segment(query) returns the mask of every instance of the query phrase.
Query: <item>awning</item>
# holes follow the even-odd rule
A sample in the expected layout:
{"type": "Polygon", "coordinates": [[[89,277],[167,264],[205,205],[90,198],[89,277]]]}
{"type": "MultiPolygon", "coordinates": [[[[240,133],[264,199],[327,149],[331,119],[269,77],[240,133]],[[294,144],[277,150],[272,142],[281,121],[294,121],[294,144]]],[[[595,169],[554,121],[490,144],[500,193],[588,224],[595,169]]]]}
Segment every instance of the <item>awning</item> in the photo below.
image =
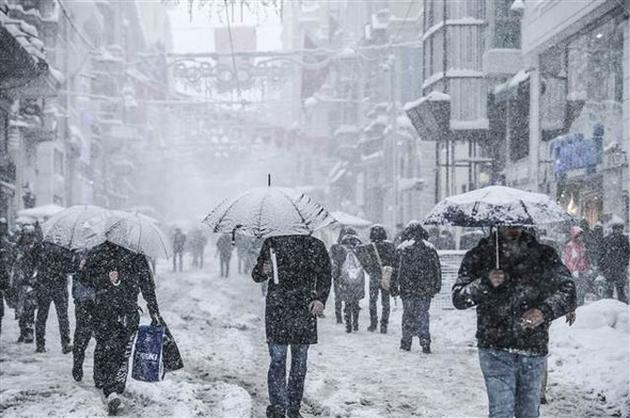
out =
{"type": "Polygon", "coordinates": [[[449,130],[450,114],[451,113],[450,96],[440,92],[433,91],[426,96],[416,101],[407,103],[404,108],[407,115],[413,126],[418,133],[421,140],[440,140],[446,137],[449,130]]]}
{"type": "Polygon", "coordinates": [[[495,97],[495,101],[506,101],[512,98],[515,98],[517,93],[518,87],[523,83],[529,80],[529,72],[522,70],[515,75],[510,79],[504,83],[498,85],[494,88],[493,93],[495,97]]]}

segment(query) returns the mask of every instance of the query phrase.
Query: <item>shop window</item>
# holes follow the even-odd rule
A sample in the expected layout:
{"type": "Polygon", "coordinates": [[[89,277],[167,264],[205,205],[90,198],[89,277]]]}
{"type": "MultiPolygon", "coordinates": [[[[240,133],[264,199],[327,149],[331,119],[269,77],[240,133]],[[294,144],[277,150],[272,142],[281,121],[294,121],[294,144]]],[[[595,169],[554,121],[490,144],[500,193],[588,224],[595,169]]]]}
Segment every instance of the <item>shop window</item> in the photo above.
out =
{"type": "Polygon", "coordinates": [[[517,13],[513,12],[510,8],[514,0],[495,0],[495,24],[493,42],[493,48],[504,48],[519,49],[521,42],[521,32],[520,19],[517,13]]]}
{"type": "Polygon", "coordinates": [[[510,159],[514,161],[527,157],[529,153],[529,116],[530,94],[529,82],[522,82],[519,87],[515,98],[509,100],[508,111],[509,125],[508,130],[510,159]]]}

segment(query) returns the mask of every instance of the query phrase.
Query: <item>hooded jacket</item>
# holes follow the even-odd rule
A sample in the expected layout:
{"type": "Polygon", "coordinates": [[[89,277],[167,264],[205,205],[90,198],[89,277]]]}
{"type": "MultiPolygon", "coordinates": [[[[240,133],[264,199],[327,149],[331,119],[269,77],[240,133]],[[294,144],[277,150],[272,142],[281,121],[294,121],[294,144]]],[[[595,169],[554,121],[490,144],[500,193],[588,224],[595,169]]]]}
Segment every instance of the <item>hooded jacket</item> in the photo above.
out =
{"type": "Polygon", "coordinates": [[[440,292],[442,282],[440,261],[437,251],[434,246],[427,241],[428,235],[424,228],[419,223],[413,222],[406,227],[401,236],[402,241],[397,250],[399,262],[397,272],[392,283],[391,289],[392,295],[424,297],[431,297],[440,292]]]}
{"type": "Polygon", "coordinates": [[[370,288],[376,288],[380,287],[382,275],[381,265],[378,260],[379,256],[383,267],[388,266],[394,269],[393,277],[395,276],[398,265],[398,259],[395,246],[391,241],[387,240],[387,233],[384,227],[380,225],[374,225],[370,230],[370,244],[364,244],[357,249],[361,260],[364,260],[364,267],[370,278],[370,288]]]}
{"type": "Polygon", "coordinates": [[[350,282],[344,279],[344,264],[349,252],[353,253],[360,264],[362,269],[364,269],[360,249],[361,241],[356,234],[349,233],[342,238],[340,244],[333,253],[332,262],[332,270],[333,280],[338,283],[338,295],[344,302],[354,302],[365,298],[365,276],[355,282],[350,282]]]}
{"type": "Polygon", "coordinates": [[[571,239],[566,245],[563,254],[563,261],[571,273],[581,273],[590,270],[590,263],[587,251],[587,246],[583,239],[584,232],[580,227],[573,226],[570,230],[571,239]]]}

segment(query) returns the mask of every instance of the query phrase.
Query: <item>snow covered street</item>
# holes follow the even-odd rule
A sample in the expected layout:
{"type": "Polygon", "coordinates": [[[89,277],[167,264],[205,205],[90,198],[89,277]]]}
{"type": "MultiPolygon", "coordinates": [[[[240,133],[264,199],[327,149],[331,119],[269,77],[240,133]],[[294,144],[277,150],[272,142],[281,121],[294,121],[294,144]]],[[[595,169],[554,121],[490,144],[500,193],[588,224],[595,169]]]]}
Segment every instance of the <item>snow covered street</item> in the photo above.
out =
{"type": "MultiPolygon", "coordinates": [[[[335,324],[332,303],[328,304],[327,317],[319,322],[320,344],[311,347],[303,412],[307,416],[354,417],[390,417],[423,416],[428,417],[487,416],[487,401],[474,345],[475,311],[450,311],[434,310],[432,318],[433,355],[421,354],[416,340],[410,353],[399,351],[401,306],[393,307],[389,335],[367,333],[367,300],[363,300],[359,333],[347,335],[343,326],[335,324]]],[[[221,279],[214,269],[202,272],[166,273],[164,262],[158,280],[158,296],[162,313],[177,341],[185,362],[185,369],[168,375],[165,381],[157,384],[146,384],[129,379],[124,414],[130,416],[163,416],[262,417],[267,403],[266,376],[268,361],[264,333],[264,300],[259,286],[248,277],[234,274],[228,279],[221,279]]],[[[547,417],[628,416],[630,409],[628,402],[628,312],[615,301],[600,301],[578,310],[578,322],[572,329],[559,320],[552,330],[548,404],[542,407],[542,415],[547,417]],[[589,361],[594,343],[598,346],[602,375],[585,376],[593,373],[589,361]],[[613,392],[600,392],[610,387],[617,387],[613,392]]],[[[77,384],[71,378],[71,356],[61,354],[55,313],[50,314],[47,337],[47,353],[35,354],[33,345],[17,344],[17,324],[10,309],[4,319],[0,347],[0,413],[4,416],[104,416],[107,410],[91,381],[93,341],[86,359],[84,382],[77,384]]],[[[145,313],[142,323],[149,322],[145,313]]]]}

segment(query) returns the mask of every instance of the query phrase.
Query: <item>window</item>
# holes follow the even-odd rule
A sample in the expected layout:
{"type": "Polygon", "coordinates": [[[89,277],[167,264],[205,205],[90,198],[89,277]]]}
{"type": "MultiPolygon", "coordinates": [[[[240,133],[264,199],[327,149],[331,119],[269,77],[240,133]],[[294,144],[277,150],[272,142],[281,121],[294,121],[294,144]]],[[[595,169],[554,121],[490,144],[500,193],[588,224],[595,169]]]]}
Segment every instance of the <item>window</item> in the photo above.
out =
{"type": "Polygon", "coordinates": [[[520,20],[517,14],[510,9],[510,8],[514,0],[495,0],[495,26],[493,42],[493,48],[504,48],[519,49],[521,41],[521,31],[520,20]]]}
{"type": "Polygon", "coordinates": [[[520,84],[518,88],[516,97],[510,100],[508,106],[509,129],[508,130],[511,161],[516,161],[529,156],[529,121],[530,93],[529,80],[520,84]]]}
{"type": "Polygon", "coordinates": [[[63,175],[64,171],[63,163],[64,163],[63,153],[55,148],[53,155],[53,172],[56,174],[63,175]]]}

